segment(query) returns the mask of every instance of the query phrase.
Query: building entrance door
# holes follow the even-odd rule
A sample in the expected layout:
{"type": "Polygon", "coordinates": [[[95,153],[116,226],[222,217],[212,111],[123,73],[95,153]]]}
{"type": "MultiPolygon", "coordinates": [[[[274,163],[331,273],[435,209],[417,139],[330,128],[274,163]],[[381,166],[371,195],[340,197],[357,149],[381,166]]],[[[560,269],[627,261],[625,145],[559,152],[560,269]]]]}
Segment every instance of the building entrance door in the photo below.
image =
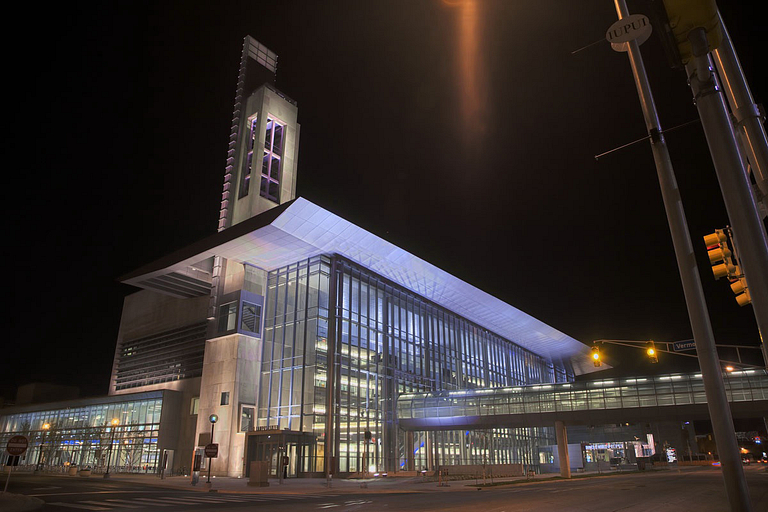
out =
{"type": "Polygon", "coordinates": [[[301,469],[302,465],[301,454],[308,450],[302,450],[303,446],[314,444],[314,436],[301,432],[274,430],[265,430],[261,431],[249,432],[246,445],[245,470],[245,475],[249,477],[251,461],[266,461],[270,463],[269,472],[270,477],[276,478],[280,476],[297,477],[303,475],[301,469]],[[287,459],[288,465],[284,464],[287,459]],[[279,474],[278,470],[284,472],[279,474]]]}

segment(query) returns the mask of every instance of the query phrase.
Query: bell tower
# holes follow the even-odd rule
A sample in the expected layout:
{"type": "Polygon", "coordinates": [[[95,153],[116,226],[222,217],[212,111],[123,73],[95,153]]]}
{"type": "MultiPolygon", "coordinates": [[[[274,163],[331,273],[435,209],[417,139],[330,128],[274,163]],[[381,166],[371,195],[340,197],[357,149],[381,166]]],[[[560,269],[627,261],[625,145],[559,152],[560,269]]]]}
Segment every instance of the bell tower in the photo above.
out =
{"type": "Polygon", "coordinates": [[[295,198],[300,126],[297,122],[298,107],[296,102],[274,87],[277,65],[277,55],[251,37],[246,35],[244,41],[237,86],[218,225],[220,231],[295,198]]]}

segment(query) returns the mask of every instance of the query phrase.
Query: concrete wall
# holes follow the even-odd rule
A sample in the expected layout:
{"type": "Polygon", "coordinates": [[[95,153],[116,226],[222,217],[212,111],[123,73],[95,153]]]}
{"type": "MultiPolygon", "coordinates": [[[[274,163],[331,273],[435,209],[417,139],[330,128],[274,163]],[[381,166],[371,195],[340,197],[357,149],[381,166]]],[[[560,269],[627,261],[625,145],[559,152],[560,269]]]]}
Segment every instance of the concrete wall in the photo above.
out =
{"type": "MultiPolygon", "coordinates": [[[[143,290],[125,297],[116,347],[125,339],[133,339],[177,328],[206,320],[209,297],[186,299],[175,298],[147,290],[143,290]]],[[[115,382],[117,355],[116,349],[109,395],[128,394],[147,391],[170,390],[177,392],[168,405],[168,414],[164,403],[163,418],[163,431],[168,443],[160,448],[175,449],[172,469],[177,470],[182,467],[190,468],[192,464],[192,449],[198,416],[191,414],[191,401],[200,395],[201,377],[178,380],[121,390],[115,390],[115,382]],[[167,425],[166,420],[174,424],[172,428],[167,425]],[[172,409],[176,417],[170,417],[172,409]]]]}
{"type": "Polygon", "coordinates": [[[128,296],[124,300],[117,343],[125,339],[138,338],[162,331],[181,327],[205,320],[207,316],[208,296],[186,299],[176,298],[148,290],[142,290],[128,296]]]}
{"type": "Polygon", "coordinates": [[[231,218],[229,227],[274,207],[276,203],[261,197],[259,193],[262,151],[265,137],[267,117],[271,115],[286,125],[281,163],[280,196],[280,204],[296,198],[296,174],[298,155],[300,127],[297,122],[298,108],[267,87],[261,87],[249,96],[245,103],[245,114],[241,119],[240,133],[243,138],[238,146],[238,153],[235,157],[237,162],[232,191],[229,197],[229,206],[231,218]],[[244,138],[250,136],[249,123],[253,116],[257,116],[259,129],[250,180],[251,182],[248,195],[240,199],[241,176],[245,169],[248,146],[244,138]]]}
{"type": "Polygon", "coordinates": [[[206,341],[205,360],[201,385],[200,404],[197,422],[196,445],[201,438],[204,444],[209,439],[208,435],[211,430],[210,415],[215,413],[219,418],[215,426],[213,442],[219,444],[219,457],[213,460],[212,474],[219,476],[244,476],[244,453],[245,433],[239,431],[240,405],[251,405],[255,407],[258,393],[261,358],[261,340],[241,334],[236,333],[206,341]],[[229,404],[222,405],[222,393],[229,393],[229,404]]]}

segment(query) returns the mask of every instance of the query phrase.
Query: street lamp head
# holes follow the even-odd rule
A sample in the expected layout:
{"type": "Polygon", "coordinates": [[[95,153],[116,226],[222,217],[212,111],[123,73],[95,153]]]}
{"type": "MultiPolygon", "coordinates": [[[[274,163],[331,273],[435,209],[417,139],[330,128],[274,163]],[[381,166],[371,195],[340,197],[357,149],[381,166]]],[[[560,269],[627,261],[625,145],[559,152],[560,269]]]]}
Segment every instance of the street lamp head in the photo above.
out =
{"type": "Polygon", "coordinates": [[[209,417],[209,421],[213,424],[215,424],[218,420],[218,415],[214,414],[211,414],[209,417]]]}
{"type": "Polygon", "coordinates": [[[49,423],[45,423],[42,425],[42,429],[45,430],[46,430],[50,429],[50,425],[49,423]]]}
{"type": "Polygon", "coordinates": [[[115,418],[111,420],[111,424],[114,426],[118,425],[119,423],[119,419],[115,418]]]}

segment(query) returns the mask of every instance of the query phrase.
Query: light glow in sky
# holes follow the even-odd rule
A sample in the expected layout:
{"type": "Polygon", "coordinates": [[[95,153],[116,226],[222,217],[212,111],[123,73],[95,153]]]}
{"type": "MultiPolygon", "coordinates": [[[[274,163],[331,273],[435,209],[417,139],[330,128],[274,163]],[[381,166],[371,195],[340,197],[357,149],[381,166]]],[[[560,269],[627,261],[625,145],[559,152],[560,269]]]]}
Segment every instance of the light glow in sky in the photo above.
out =
{"type": "Polygon", "coordinates": [[[484,127],[483,104],[482,96],[485,92],[481,73],[482,65],[479,41],[479,10],[477,0],[442,0],[446,5],[456,8],[458,15],[457,59],[458,69],[458,85],[461,97],[461,105],[462,117],[467,126],[473,125],[473,130],[467,130],[466,133],[477,133],[475,129],[484,127]]]}

